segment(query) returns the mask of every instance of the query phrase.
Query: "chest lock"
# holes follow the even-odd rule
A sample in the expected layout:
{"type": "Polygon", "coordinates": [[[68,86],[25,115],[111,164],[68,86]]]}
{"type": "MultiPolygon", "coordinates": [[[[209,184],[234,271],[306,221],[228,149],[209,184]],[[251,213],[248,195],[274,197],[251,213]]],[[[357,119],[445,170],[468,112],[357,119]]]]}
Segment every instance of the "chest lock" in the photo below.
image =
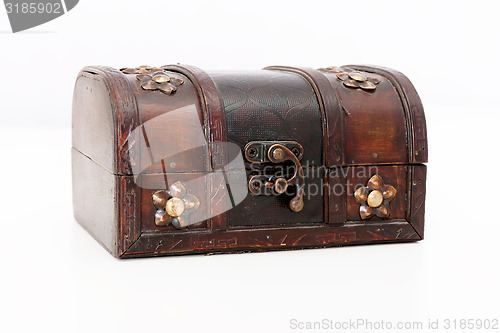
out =
{"type": "Polygon", "coordinates": [[[266,196],[288,194],[293,187],[294,191],[294,197],[290,200],[289,207],[293,212],[298,212],[302,210],[304,206],[304,200],[303,200],[305,185],[304,173],[300,161],[302,159],[304,151],[302,146],[298,143],[294,141],[251,141],[245,147],[245,157],[247,161],[251,163],[251,168],[253,172],[250,177],[248,183],[249,191],[254,195],[262,195],[266,196]],[[291,164],[293,167],[293,173],[287,173],[287,167],[291,164]]]}

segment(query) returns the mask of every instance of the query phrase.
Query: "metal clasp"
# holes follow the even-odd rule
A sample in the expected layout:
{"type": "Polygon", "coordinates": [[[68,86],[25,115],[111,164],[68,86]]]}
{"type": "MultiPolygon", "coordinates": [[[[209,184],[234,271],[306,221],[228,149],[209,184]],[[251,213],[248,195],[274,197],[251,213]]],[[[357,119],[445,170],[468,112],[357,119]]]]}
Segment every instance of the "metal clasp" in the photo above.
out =
{"type": "Polygon", "coordinates": [[[304,206],[303,196],[304,196],[305,183],[304,174],[300,162],[303,155],[303,147],[298,143],[294,141],[254,141],[248,143],[245,147],[245,157],[249,162],[256,163],[262,163],[283,164],[290,160],[294,165],[294,173],[292,177],[288,179],[279,176],[273,175],[260,174],[252,176],[249,180],[248,187],[250,192],[255,195],[280,195],[286,192],[289,185],[295,185],[296,189],[295,197],[290,200],[289,207],[293,212],[298,212],[302,210],[304,206]]]}

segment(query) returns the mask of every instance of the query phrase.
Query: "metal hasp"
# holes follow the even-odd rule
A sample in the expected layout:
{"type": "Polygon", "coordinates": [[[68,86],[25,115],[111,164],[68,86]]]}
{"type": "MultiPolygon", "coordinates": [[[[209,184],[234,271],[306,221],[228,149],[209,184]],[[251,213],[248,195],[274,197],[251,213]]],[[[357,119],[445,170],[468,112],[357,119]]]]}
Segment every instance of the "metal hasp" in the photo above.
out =
{"type": "MultiPolygon", "coordinates": [[[[270,164],[284,164],[288,161],[292,162],[294,166],[294,172],[292,177],[287,179],[280,175],[275,174],[271,175],[263,173],[251,176],[248,183],[248,187],[250,192],[255,195],[280,195],[287,192],[290,185],[295,185],[295,196],[290,200],[289,207],[293,212],[298,212],[302,210],[304,206],[303,200],[305,185],[304,173],[300,161],[303,155],[303,148],[299,143],[292,141],[254,141],[248,143],[245,147],[245,157],[249,162],[263,165],[270,164]]],[[[260,168],[251,168],[254,170],[260,168]]],[[[280,173],[284,174],[282,169],[280,173]]]]}

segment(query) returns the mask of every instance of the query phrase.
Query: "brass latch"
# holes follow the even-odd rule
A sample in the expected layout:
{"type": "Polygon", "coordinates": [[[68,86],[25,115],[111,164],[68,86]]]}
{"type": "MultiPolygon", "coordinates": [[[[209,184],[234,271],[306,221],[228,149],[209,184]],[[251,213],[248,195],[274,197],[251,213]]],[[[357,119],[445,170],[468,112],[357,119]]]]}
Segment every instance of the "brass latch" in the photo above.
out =
{"type": "Polygon", "coordinates": [[[294,198],[292,198],[289,204],[289,208],[294,212],[298,212],[302,210],[304,206],[303,200],[305,185],[304,175],[300,161],[303,155],[303,148],[299,143],[292,141],[254,141],[248,143],[245,147],[245,157],[249,162],[263,164],[269,163],[274,164],[283,164],[288,161],[292,162],[294,166],[294,173],[292,177],[288,179],[281,176],[264,174],[253,175],[249,180],[248,187],[250,192],[255,195],[280,195],[286,192],[290,185],[294,185],[296,189],[294,198]]]}

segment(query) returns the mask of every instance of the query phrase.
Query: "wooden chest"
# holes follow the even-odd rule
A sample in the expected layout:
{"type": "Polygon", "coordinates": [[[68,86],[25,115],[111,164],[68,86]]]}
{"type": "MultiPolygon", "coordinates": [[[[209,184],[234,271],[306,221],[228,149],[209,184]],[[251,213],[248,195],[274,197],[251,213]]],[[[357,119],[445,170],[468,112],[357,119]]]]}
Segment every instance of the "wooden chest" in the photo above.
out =
{"type": "Polygon", "coordinates": [[[254,251],[339,246],[354,244],[411,241],[423,240],[427,147],[425,116],[419,96],[410,82],[401,72],[382,67],[350,65],[342,67],[312,68],[274,66],[257,71],[225,72],[206,72],[194,66],[172,65],[157,68],[146,66],[118,70],[107,67],[85,67],[77,77],[73,101],[73,192],[75,217],[80,224],[113,255],[120,258],[177,254],[254,251]]]}

